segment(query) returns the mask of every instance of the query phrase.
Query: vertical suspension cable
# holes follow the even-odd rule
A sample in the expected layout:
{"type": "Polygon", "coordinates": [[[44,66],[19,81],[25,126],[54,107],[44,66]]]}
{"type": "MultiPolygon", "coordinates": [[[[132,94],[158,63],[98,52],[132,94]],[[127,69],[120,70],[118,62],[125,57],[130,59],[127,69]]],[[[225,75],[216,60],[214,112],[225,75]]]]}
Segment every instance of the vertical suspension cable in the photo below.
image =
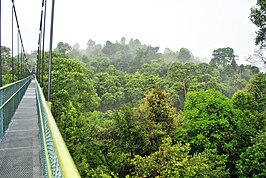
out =
{"type": "MultiPolygon", "coordinates": [[[[36,61],[36,78],[37,78],[37,80],[39,81],[39,53],[40,53],[40,46],[39,46],[39,42],[38,42],[38,50],[37,50],[37,61],[36,61]]],[[[39,36],[40,39],[40,36],[39,36]]],[[[39,40],[38,41],[39,41],[39,40]]]]}
{"type": "Polygon", "coordinates": [[[17,69],[17,73],[18,71],[17,76],[17,80],[21,79],[20,78],[19,73],[20,75],[20,70],[19,72],[20,67],[20,63],[19,60],[20,62],[19,51],[19,31],[17,34],[17,54],[18,52],[17,57],[17,62],[18,62],[17,66],[18,64],[17,69]]]}
{"type": "Polygon", "coordinates": [[[54,8],[55,0],[52,0],[52,5],[51,20],[50,35],[50,40],[49,55],[49,61],[48,68],[49,66],[48,75],[48,102],[50,102],[51,85],[51,79],[52,63],[52,48],[53,32],[54,16],[54,8]]]}
{"type": "MultiPolygon", "coordinates": [[[[12,22],[13,20],[13,13],[15,16],[16,22],[18,31],[20,38],[21,42],[21,46],[23,53],[24,60],[26,65],[26,67],[31,74],[31,71],[28,64],[28,61],[25,50],[22,39],[22,37],[18,21],[18,19],[15,6],[14,1],[15,0],[12,0],[12,22]]],[[[12,36],[13,38],[13,35],[12,36]]],[[[13,46],[13,43],[12,44],[13,46]]],[[[13,50],[12,51],[13,53],[13,50]]]]}
{"type": "MultiPolygon", "coordinates": [[[[24,71],[25,67],[23,67],[22,70],[22,77],[24,77],[24,71]]],[[[24,62],[25,58],[23,54],[22,56],[24,65],[25,64],[25,60],[24,62]]]]}
{"type": "Polygon", "coordinates": [[[43,33],[42,42],[43,40],[42,49],[42,59],[41,57],[42,61],[41,59],[42,66],[42,70],[41,75],[42,73],[42,77],[41,84],[43,88],[44,84],[43,86],[44,78],[44,48],[45,36],[45,32],[46,18],[46,12],[47,0],[45,0],[44,9],[43,25],[43,33]]]}
{"type": "Polygon", "coordinates": [[[41,58],[42,42],[42,26],[43,14],[44,0],[42,0],[41,18],[40,19],[39,33],[38,44],[37,60],[37,80],[39,80],[40,82],[41,78],[41,74],[40,72],[41,68],[40,66],[41,62],[41,58]]]}
{"type": "Polygon", "coordinates": [[[39,82],[40,77],[39,73],[40,75],[40,33],[39,31],[38,44],[37,57],[37,61],[36,65],[37,63],[36,68],[37,66],[36,71],[36,77],[39,82]]]}
{"type": "Polygon", "coordinates": [[[2,51],[1,36],[1,30],[2,16],[1,11],[2,13],[1,4],[1,0],[0,1],[0,87],[2,87],[2,51]]]}
{"type": "Polygon", "coordinates": [[[22,47],[21,45],[21,49],[20,62],[20,79],[22,79],[23,78],[22,73],[22,67],[23,63],[22,65],[23,55],[22,47]]]}
{"type": "Polygon", "coordinates": [[[14,82],[14,64],[13,51],[14,51],[13,46],[13,27],[14,15],[13,11],[14,13],[14,0],[12,0],[12,23],[11,21],[12,25],[12,33],[11,31],[12,37],[12,43],[11,47],[12,45],[11,49],[12,47],[11,51],[12,49],[12,54],[11,58],[12,62],[11,61],[12,65],[11,63],[12,67],[12,70],[11,68],[12,72],[12,82],[14,82]]]}

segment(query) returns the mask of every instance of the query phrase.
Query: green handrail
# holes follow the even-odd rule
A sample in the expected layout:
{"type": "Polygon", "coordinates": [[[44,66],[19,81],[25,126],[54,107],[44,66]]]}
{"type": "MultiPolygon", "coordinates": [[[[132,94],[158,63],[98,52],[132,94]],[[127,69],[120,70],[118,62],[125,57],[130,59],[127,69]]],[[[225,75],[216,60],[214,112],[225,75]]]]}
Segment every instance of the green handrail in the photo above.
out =
{"type": "Polygon", "coordinates": [[[29,76],[26,78],[13,83],[0,87],[0,141],[1,141],[3,137],[13,116],[21,100],[24,95],[27,88],[32,78],[32,76],[29,76]]]}
{"type": "Polygon", "coordinates": [[[80,178],[80,175],[69,152],[60,132],[49,108],[46,101],[41,88],[36,79],[35,80],[36,83],[35,86],[37,96],[36,99],[37,101],[38,113],[40,121],[39,123],[41,126],[42,139],[45,158],[47,168],[43,169],[47,172],[45,173],[47,177],[55,177],[76,178],[80,178]],[[54,151],[50,150],[54,149],[54,151]]]}

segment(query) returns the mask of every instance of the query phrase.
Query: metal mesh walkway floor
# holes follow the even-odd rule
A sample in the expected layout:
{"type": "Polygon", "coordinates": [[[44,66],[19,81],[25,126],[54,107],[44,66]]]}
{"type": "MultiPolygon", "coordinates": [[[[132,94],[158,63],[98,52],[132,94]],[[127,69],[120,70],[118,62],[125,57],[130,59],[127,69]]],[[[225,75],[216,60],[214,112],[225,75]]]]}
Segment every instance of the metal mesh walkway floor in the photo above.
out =
{"type": "Polygon", "coordinates": [[[36,105],[36,98],[35,94],[34,81],[32,81],[29,86],[21,102],[12,119],[8,129],[5,134],[4,138],[0,144],[0,178],[37,178],[42,177],[41,169],[40,154],[40,145],[38,133],[38,119],[36,105]]]}

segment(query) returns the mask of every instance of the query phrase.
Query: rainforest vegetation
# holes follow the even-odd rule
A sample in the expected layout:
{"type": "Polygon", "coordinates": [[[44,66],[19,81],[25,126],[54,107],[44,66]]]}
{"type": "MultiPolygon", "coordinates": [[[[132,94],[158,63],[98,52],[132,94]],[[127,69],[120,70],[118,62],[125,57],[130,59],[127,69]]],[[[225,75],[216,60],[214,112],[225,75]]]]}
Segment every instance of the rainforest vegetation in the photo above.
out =
{"type": "MultiPolygon", "coordinates": [[[[262,177],[266,175],[265,159],[266,141],[265,143],[266,109],[265,105],[266,97],[266,76],[256,66],[237,64],[238,57],[230,47],[215,49],[211,61],[204,63],[194,57],[190,49],[182,48],[178,51],[167,49],[161,54],[158,47],[144,45],[137,39],[131,39],[128,43],[124,37],[120,41],[114,42],[107,41],[105,45],[98,44],[92,40],[88,40],[87,49],[81,49],[77,43],[72,47],[67,43],[61,42],[56,46],[53,60],[52,89],[51,95],[53,103],[52,112],[82,177],[236,177],[262,177]]],[[[44,91],[46,91],[47,81],[47,74],[45,74],[44,91]]]]}
{"type": "MultiPolygon", "coordinates": [[[[53,103],[52,111],[62,134],[82,177],[236,177],[265,177],[266,123],[266,76],[256,66],[237,64],[238,57],[230,47],[215,49],[211,60],[204,63],[194,57],[190,49],[182,48],[178,51],[166,49],[161,54],[158,47],[144,45],[137,39],[132,39],[127,43],[124,37],[120,41],[114,42],[107,41],[103,46],[90,39],[85,50],[80,48],[76,43],[72,48],[68,43],[60,42],[55,49],[53,56],[52,87],[51,99],[53,103]]],[[[6,66],[4,77],[6,83],[10,82],[10,67],[6,66]]],[[[43,87],[45,95],[47,90],[47,73],[45,73],[43,87]]],[[[4,60],[10,60],[10,54],[6,47],[4,60]]],[[[46,61],[44,71],[48,71],[46,61]]]]}
{"type": "MultiPolygon", "coordinates": [[[[115,42],[107,41],[105,45],[98,44],[89,38],[86,49],[81,49],[78,43],[72,46],[64,42],[59,42],[54,50],[53,57],[52,84],[51,98],[53,115],[77,167],[82,177],[156,177],[160,178],[179,177],[266,177],[266,75],[255,66],[239,64],[237,55],[231,47],[222,47],[214,50],[210,60],[196,58],[189,49],[185,48],[175,51],[168,48],[161,52],[158,47],[143,44],[137,39],[128,40],[124,37],[115,42]]],[[[265,32],[260,13],[265,9],[253,8],[251,14],[251,21],[262,28],[257,34],[256,43],[265,48],[265,32]]],[[[3,80],[6,84],[11,82],[10,67],[10,49],[6,46],[2,49],[3,67],[3,80]]],[[[47,92],[47,53],[44,68],[44,79],[42,87],[45,95],[47,92]]],[[[36,52],[32,52],[29,58],[36,59],[36,52]]],[[[24,72],[21,78],[28,75],[24,72]]],[[[15,77],[20,77],[15,73],[15,77]]]]}

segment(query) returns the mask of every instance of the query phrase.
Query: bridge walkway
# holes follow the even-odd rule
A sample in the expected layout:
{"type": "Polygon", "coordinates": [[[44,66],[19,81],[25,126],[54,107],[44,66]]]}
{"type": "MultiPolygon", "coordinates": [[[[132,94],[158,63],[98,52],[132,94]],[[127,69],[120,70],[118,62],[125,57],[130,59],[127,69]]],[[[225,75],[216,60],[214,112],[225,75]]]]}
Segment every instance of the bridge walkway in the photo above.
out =
{"type": "Polygon", "coordinates": [[[37,178],[42,177],[42,170],[40,158],[40,144],[38,126],[38,119],[36,103],[35,84],[34,80],[32,80],[23,97],[21,102],[18,107],[11,121],[4,137],[0,145],[0,178],[30,178],[32,177],[37,178]]]}

